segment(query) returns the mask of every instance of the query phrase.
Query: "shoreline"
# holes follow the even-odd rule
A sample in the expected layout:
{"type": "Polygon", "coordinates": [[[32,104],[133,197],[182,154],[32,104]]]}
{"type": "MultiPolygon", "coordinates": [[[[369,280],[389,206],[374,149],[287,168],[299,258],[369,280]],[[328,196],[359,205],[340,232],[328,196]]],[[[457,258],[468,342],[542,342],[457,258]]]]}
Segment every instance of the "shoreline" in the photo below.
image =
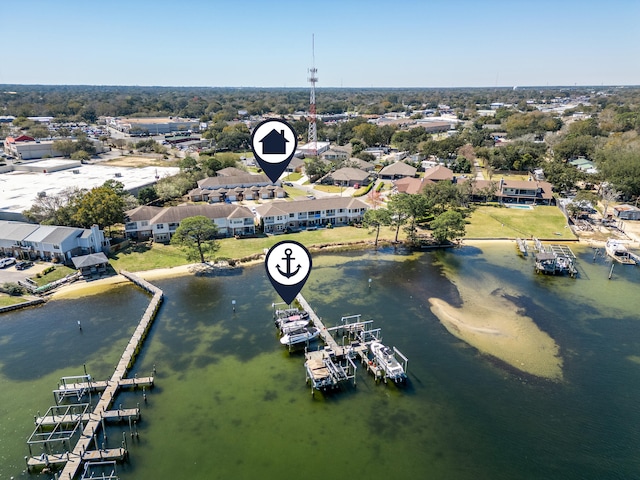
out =
{"type": "MultiPolygon", "coordinates": [[[[83,295],[89,295],[101,293],[102,289],[99,287],[116,286],[129,282],[122,275],[118,274],[114,276],[85,281],[80,281],[60,287],[48,295],[49,299],[70,298],[77,298],[83,295]]],[[[193,263],[178,266],[147,270],[132,271],[132,273],[148,281],[190,275],[205,274],[202,263],[193,263]]],[[[311,253],[315,253],[331,251],[335,252],[359,250],[368,251],[376,248],[371,240],[353,242],[320,244],[309,245],[308,249],[311,253]]],[[[491,244],[515,244],[515,239],[503,238],[474,238],[472,239],[463,239],[457,247],[470,246],[477,246],[491,244]]],[[[258,253],[239,259],[233,259],[237,268],[252,266],[263,262],[264,253],[258,253]]],[[[380,239],[377,248],[396,247],[406,248],[403,241],[395,242],[387,239],[380,239]]],[[[604,247],[605,241],[600,245],[593,241],[586,242],[578,239],[571,241],[578,244],[588,246],[604,247]]],[[[415,251],[425,251],[419,249],[415,251]]]]}

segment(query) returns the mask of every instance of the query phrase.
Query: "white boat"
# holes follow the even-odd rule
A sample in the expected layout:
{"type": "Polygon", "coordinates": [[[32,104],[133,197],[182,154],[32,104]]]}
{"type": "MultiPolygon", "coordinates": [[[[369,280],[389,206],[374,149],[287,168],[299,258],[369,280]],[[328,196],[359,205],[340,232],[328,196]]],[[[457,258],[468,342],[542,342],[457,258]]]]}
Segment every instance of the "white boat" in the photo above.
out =
{"type": "Polygon", "coordinates": [[[306,320],[302,319],[302,320],[291,321],[280,325],[280,330],[283,335],[299,330],[305,327],[309,324],[309,320],[307,318],[306,320]]]}
{"type": "Polygon", "coordinates": [[[302,321],[306,321],[308,324],[309,318],[308,320],[308,316],[304,316],[297,314],[296,315],[292,315],[287,317],[280,318],[275,320],[276,325],[279,329],[280,328],[287,324],[302,321]]]}
{"type": "Polygon", "coordinates": [[[372,342],[369,348],[378,366],[384,370],[386,377],[396,382],[404,381],[406,378],[406,374],[403,366],[396,358],[392,349],[378,342],[372,342]]]}
{"type": "Polygon", "coordinates": [[[313,339],[317,337],[320,332],[318,328],[314,327],[306,327],[301,329],[291,332],[281,337],[280,342],[281,344],[290,346],[295,344],[304,343],[313,339]]]}
{"type": "Polygon", "coordinates": [[[625,264],[635,265],[636,263],[632,256],[628,250],[625,244],[619,241],[612,239],[607,240],[605,248],[608,255],[618,262],[625,264]]]}

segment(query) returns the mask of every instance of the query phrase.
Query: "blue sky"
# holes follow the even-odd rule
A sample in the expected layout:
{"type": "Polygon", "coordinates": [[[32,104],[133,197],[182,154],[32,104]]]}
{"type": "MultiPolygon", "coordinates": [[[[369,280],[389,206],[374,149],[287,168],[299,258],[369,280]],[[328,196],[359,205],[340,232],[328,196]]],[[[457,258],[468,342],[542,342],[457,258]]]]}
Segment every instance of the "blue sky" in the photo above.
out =
{"type": "Polygon", "coordinates": [[[17,9],[1,4],[3,61],[0,65],[0,83],[52,84],[297,87],[306,85],[307,69],[312,65],[311,36],[315,33],[315,61],[319,79],[318,87],[427,87],[562,85],[640,85],[640,27],[640,0],[611,0],[607,2],[587,0],[446,0],[342,1],[236,0],[127,1],[21,0],[17,9]]]}

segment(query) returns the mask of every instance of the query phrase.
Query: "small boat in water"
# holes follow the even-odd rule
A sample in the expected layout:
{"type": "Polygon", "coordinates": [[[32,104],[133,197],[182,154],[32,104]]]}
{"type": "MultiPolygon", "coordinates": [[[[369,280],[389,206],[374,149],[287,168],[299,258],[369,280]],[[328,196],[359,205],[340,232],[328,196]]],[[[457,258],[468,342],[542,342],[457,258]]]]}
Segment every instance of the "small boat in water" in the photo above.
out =
{"type": "Polygon", "coordinates": [[[633,257],[628,250],[625,244],[617,240],[613,239],[609,239],[606,243],[605,248],[608,255],[618,262],[624,264],[635,265],[636,263],[633,257]]]}
{"type": "Polygon", "coordinates": [[[314,339],[319,336],[320,330],[315,327],[305,327],[288,333],[281,337],[280,342],[281,344],[289,346],[301,343],[305,343],[309,341],[314,339]]]}
{"type": "Polygon", "coordinates": [[[385,373],[385,377],[390,379],[397,383],[405,381],[407,377],[403,366],[396,358],[392,349],[378,342],[372,342],[369,347],[376,363],[385,373]]]}

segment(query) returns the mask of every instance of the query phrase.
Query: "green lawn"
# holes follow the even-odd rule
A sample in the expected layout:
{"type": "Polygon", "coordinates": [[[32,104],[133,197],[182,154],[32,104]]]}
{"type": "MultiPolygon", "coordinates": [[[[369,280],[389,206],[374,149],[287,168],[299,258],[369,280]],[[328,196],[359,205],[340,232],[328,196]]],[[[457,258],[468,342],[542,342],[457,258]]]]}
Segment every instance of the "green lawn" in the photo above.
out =
{"type": "Polygon", "coordinates": [[[35,281],[38,286],[42,286],[48,284],[65,277],[76,272],[78,270],[61,265],[55,265],[55,269],[45,275],[31,277],[33,281],[35,281]]]}
{"type": "Polygon", "coordinates": [[[23,298],[18,296],[10,296],[6,295],[2,294],[4,295],[0,295],[0,307],[2,307],[9,306],[26,302],[26,299],[23,298]]]}
{"type": "MultiPolygon", "coordinates": [[[[249,238],[241,239],[229,238],[220,240],[220,250],[215,254],[215,258],[222,258],[239,259],[260,253],[281,241],[289,239],[297,241],[309,247],[333,243],[339,243],[363,241],[373,241],[376,233],[369,233],[366,228],[344,227],[337,227],[332,229],[325,229],[257,238],[249,238]]],[[[110,262],[115,270],[138,271],[172,267],[191,263],[186,260],[185,254],[175,246],[156,243],[135,244],[111,257],[110,262]]],[[[386,239],[390,241],[394,239],[395,231],[389,228],[381,228],[380,240],[386,239]]],[[[402,231],[399,238],[403,238],[402,231]]]]}
{"type": "Polygon", "coordinates": [[[300,197],[304,197],[309,194],[306,190],[304,190],[294,187],[285,186],[283,187],[288,197],[292,199],[300,197]]]}
{"type": "Polygon", "coordinates": [[[285,181],[289,181],[291,182],[296,181],[302,178],[302,174],[298,172],[293,172],[282,179],[285,181]]]}
{"type": "Polygon", "coordinates": [[[185,254],[175,246],[158,243],[138,243],[130,246],[118,252],[110,257],[110,263],[117,272],[121,270],[132,271],[150,270],[161,268],[167,268],[187,264],[185,254]]]}
{"type": "Polygon", "coordinates": [[[340,193],[345,190],[345,187],[343,187],[332,185],[315,185],[314,189],[325,192],[330,193],[340,193]]]}
{"type": "Polygon", "coordinates": [[[567,225],[565,217],[556,206],[535,206],[533,210],[516,209],[493,206],[481,206],[476,208],[467,221],[469,222],[466,226],[466,238],[525,238],[534,237],[542,239],[576,239],[571,230],[567,225]]]}

